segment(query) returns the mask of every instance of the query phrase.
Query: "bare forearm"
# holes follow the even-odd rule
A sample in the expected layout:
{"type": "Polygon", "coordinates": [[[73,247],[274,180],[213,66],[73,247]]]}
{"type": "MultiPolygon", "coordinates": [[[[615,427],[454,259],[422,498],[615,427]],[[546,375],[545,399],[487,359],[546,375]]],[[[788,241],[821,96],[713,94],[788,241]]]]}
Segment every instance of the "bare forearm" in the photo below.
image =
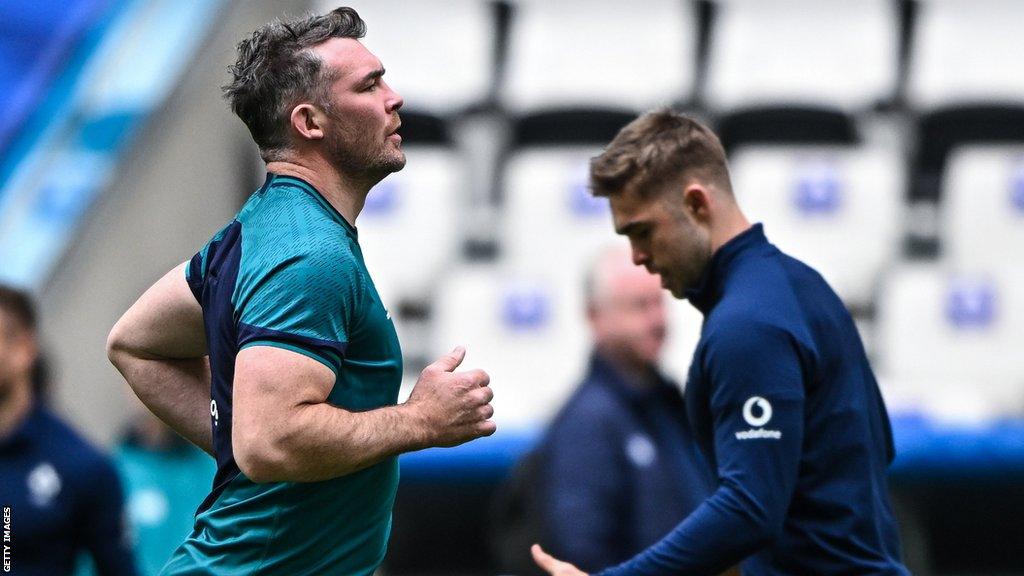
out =
{"type": "Polygon", "coordinates": [[[414,409],[405,405],[391,406],[363,412],[352,412],[324,403],[302,405],[284,425],[287,429],[263,436],[263,449],[252,453],[248,462],[239,466],[256,476],[255,481],[290,481],[307,482],[320,481],[347,475],[371,466],[389,457],[427,447],[431,442],[414,409]]]}
{"type": "Polygon", "coordinates": [[[158,417],[183,437],[213,456],[212,435],[209,410],[210,402],[210,374],[209,363],[207,357],[191,359],[151,359],[135,357],[125,353],[111,353],[111,360],[142,402],[158,417]]]}

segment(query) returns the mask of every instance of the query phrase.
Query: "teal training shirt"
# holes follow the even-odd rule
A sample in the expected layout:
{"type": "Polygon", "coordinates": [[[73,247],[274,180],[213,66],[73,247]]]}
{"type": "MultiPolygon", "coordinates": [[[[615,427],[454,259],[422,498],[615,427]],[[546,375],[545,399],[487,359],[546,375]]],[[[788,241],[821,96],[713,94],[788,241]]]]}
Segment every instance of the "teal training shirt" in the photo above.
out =
{"type": "Polygon", "coordinates": [[[210,413],[218,467],[212,491],[197,512],[194,530],[163,568],[164,575],[371,575],[383,559],[390,531],[392,507],[399,477],[397,457],[358,472],[323,482],[255,484],[241,473],[233,457],[231,439],[231,404],[235,357],[240,349],[255,346],[273,346],[297,352],[326,365],[337,375],[328,402],[354,412],[396,404],[402,371],[401,352],[394,326],[371,281],[358,244],[356,230],[309,184],[296,178],[270,174],[231,223],[215,235],[191,261],[186,272],[188,283],[202,306],[212,374],[210,413]]]}

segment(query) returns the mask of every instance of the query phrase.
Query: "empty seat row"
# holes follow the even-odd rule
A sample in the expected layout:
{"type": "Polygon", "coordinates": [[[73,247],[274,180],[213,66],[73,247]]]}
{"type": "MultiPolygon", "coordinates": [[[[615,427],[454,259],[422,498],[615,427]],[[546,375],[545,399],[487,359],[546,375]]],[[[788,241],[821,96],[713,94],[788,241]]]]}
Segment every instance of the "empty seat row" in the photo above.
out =
{"type": "MultiPolygon", "coordinates": [[[[969,424],[1024,415],[1024,356],[1018,353],[1024,336],[1024,268],[965,271],[948,265],[899,265],[886,274],[871,350],[877,376],[892,413],[922,413],[932,418],[969,424]]],[[[534,426],[550,417],[579,380],[585,367],[589,344],[582,297],[582,286],[562,276],[518,270],[495,264],[457,267],[443,281],[428,339],[431,359],[446,353],[455,343],[468,346],[467,366],[485,368],[491,376],[496,395],[494,403],[500,425],[511,428],[534,426]]],[[[663,370],[676,381],[684,385],[703,317],[688,302],[672,300],[668,304],[670,338],[663,351],[663,370]]]]}
{"type": "MultiPolygon", "coordinates": [[[[444,115],[493,100],[518,113],[580,105],[638,110],[661,104],[700,100],[716,111],[761,104],[825,105],[846,111],[860,111],[904,96],[912,108],[923,110],[981,101],[1024,103],[1024,80],[1009,55],[1024,52],[1024,39],[1011,24],[1024,19],[1024,5],[1014,0],[916,0],[914,26],[905,27],[898,0],[718,0],[712,3],[706,62],[702,65],[702,17],[696,1],[650,0],[630,8],[612,0],[490,2],[483,0],[447,0],[441,3],[388,0],[355,0],[352,4],[368,22],[366,42],[392,72],[392,84],[406,97],[409,107],[444,115]],[[500,5],[510,6],[507,26],[502,26],[500,5]],[[901,45],[908,44],[905,74],[901,45]]],[[[319,1],[318,7],[327,10],[335,5],[319,1]]]]}

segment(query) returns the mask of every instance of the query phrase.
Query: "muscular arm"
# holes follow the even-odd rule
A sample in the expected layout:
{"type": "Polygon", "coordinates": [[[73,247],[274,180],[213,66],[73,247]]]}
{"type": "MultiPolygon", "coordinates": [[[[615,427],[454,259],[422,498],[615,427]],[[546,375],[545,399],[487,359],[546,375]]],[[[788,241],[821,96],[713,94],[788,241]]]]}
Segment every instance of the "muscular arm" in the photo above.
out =
{"type": "Polygon", "coordinates": [[[107,356],[144,404],[157,416],[184,437],[208,453],[213,454],[212,435],[209,417],[210,391],[210,372],[203,323],[202,309],[191,292],[184,276],[185,263],[173,269],[146,291],[115,325],[107,338],[107,356]]]}
{"type": "Polygon", "coordinates": [[[254,482],[285,481],[311,482],[342,476],[370,466],[387,457],[432,446],[454,445],[494,432],[494,423],[488,420],[493,413],[489,403],[492,397],[486,374],[478,370],[453,373],[464,357],[465,350],[457,349],[426,368],[407,403],[361,412],[352,412],[328,403],[327,398],[335,382],[335,374],[323,364],[298,353],[281,348],[257,345],[241,350],[237,356],[233,392],[232,448],[238,467],[254,482]]]}

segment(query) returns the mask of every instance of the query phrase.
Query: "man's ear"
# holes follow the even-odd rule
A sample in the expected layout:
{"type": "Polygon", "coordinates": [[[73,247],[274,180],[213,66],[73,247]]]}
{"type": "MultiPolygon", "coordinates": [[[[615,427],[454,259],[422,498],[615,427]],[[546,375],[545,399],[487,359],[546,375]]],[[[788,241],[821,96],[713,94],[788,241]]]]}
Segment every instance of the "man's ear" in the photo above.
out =
{"type": "Polygon", "coordinates": [[[299,138],[303,140],[319,140],[324,138],[324,123],[326,119],[325,115],[319,109],[312,105],[307,103],[297,105],[293,108],[290,117],[291,128],[297,133],[299,138]]]}
{"type": "Polygon", "coordinates": [[[713,199],[711,191],[700,183],[694,182],[687,183],[682,193],[684,211],[697,222],[707,223],[710,219],[713,199]]]}

